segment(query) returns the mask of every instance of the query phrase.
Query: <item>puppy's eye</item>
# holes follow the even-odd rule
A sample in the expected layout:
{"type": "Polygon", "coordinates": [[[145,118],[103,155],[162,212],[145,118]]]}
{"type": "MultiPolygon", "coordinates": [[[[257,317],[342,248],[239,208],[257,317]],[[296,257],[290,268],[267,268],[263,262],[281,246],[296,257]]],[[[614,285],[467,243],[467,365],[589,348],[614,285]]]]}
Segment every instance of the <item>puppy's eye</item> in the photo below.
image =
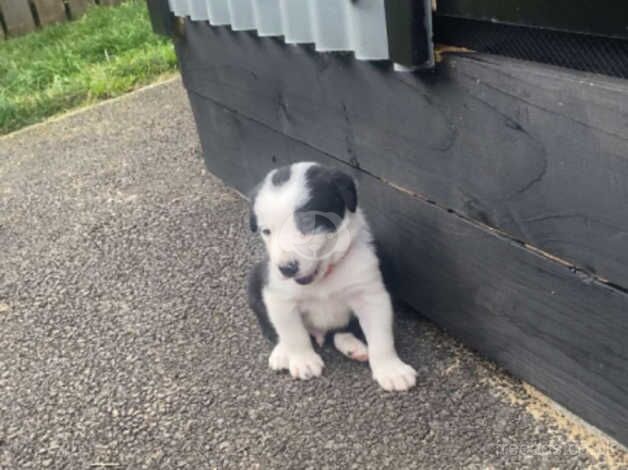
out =
{"type": "Polygon", "coordinates": [[[263,235],[268,236],[272,233],[271,232],[269,229],[263,229],[262,232],[263,235]]]}

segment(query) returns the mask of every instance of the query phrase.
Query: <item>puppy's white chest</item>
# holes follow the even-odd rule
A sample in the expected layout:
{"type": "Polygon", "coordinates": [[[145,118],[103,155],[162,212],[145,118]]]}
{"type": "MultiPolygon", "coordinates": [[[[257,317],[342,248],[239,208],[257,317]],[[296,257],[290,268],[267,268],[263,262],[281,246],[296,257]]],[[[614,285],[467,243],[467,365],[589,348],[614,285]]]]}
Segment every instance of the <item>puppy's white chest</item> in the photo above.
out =
{"type": "Polygon", "coordinates": [[[346,326],[350,320],[351,312],[350,308],[344,303],[332,298],[318,298],[305,300],[299,303],[299,309],[302,313],[305,325],[309,328],[325,331],[346,326]]]}

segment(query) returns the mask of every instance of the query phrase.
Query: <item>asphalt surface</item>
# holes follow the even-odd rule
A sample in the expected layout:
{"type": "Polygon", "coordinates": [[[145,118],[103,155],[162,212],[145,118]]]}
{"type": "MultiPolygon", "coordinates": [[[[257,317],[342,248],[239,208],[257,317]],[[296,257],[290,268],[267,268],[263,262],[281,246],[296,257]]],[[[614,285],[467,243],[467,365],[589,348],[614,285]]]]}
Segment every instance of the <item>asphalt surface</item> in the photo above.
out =
{"type": "Polygon", "coordinates": [[[393,468],[605,468],[618,461],[588,451],[565,425],[530,412],[536,405],[520,384],[454,341],[415,313],[401,310],[396,327],[400,355],[418,370],[418,386],[407,394],[390,394],[378,389],[365,364],[352,362],[329,348],[322,353],[326,364],[323,378],[302,383],[267,369],[271,346],[264,340],[246,303],[244,284],[247,270],[261,253],[261,245],[246,229],[246,201],[205,171],[188,103],[179,81],[173,81],[0,140],[0,469],[174,468],[393,468]]]}

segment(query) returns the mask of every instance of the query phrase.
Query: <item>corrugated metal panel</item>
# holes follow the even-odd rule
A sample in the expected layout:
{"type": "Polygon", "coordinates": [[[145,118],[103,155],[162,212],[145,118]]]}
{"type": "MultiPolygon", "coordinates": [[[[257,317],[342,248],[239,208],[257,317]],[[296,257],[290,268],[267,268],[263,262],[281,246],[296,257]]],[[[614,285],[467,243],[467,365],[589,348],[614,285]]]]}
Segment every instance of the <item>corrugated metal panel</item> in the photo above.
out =
{"type": "Polygon", "coordinates": [[[231,25],[231,18],[229,9],[229,5],[227,0],[187,0],[190,2],[205,2],[208,13],[209,19],[210,24],[217,26],[231,25]]]}
{"type": "Polygon", "coordinates": [[[256,28],[259,36],[279,36],[283,35],[283,30],[281,17],[279,0],[253,0],[253,8],[256,24],[256,28]]]}
{"type": "Polygon", "coordinates": [[[213,26],[230,25],[234,31],[255,30],[261,36],[284,36],[286,42],[291,44],[314,43],[317,51],[325,52],[336,51],[354,51],[356,58],[364,60],[383,60],[389,58],[384,0],[362,0],[358,1],[344,0],[169,0],[172,13],[178,16],[189,16],[192,21],[209,21],[213,26]]]}
{"type": "Polygon", "coordinates": [[[387,59],[389,55],[384,0],[361,0],[356,2],[347,2],[350,7],[350,29],[352,41],[352,47],[355,52],[356,59],[369,60],[387,59]]]}
{"type": "Polygon", "coordinates": [[[285,41],[290,44],[309,43],[314,43],[314,36],[310,21],[309,4],[310,0],[280,0],[280,8],[282,16],[282,21],[285,41]]]}
{"type": "Polygon", "coordinates": [[[195,0],[188,0],[188,8],[190,19],[194,21],[207,21],[209,18],[208,11],[204,2],[195,0]]]}
{"type": "Polygon", "coordinates": [[[228,4],[231,23],[231,26],[234,31],[239,31],[254,30],[257,28],[253,8],[253,0],[228,0],[228,4]]]}
{"type": "Polygon", "coordinates": [[[188,4],[187,0],[169,0],[170,8],[174,15],[182,17],[188,15],[188,4]]]}
{"type": "Polygon", "coordinates": [[[347,51],[351,50],[351,43],[349,31],[349,6],[352,2],[339,0],[310,0],[310,18],[314,35],[316,50],[321,52],[332,51],[347,51]]]}

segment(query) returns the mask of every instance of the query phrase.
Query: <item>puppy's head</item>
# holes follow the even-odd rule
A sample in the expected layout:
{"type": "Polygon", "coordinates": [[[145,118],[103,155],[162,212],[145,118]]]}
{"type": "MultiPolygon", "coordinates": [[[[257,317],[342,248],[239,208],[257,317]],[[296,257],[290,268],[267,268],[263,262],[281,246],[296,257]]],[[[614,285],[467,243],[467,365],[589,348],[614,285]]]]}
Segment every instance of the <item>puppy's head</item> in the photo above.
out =
{"type": "Polygon", "coordinates": [[[264,242],[270,259],[271,269],[277,270],[284,279],[303,285],[310,284],[322,278],[331,264],[343,256],[351,244],[351,234],[349,224],[357,209],[357,195],[355,183],[351,177],[339,171],[308,162],[301,162],[271,171],[258,186],[252,200],[250,219],[251,230],[260,233],[264,242]]]}

